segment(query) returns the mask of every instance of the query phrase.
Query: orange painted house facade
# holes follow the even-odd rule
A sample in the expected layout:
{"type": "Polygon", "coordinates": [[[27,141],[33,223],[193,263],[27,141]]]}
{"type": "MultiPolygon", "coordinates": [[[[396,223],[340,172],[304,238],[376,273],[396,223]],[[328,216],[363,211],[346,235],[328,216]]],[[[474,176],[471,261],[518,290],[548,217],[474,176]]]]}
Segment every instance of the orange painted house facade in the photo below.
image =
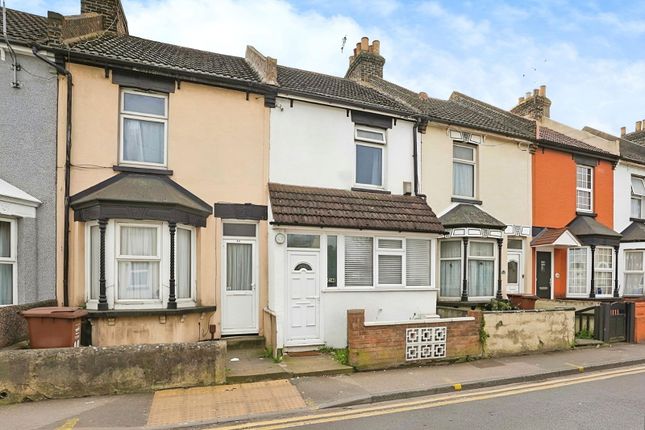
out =
{"type": "Polygon", "coordinates": [[[537,124],[538,147],[533,155],[532,172],[533,239],[532,244],[533,274],[533,292],[539,297],[548,299],[565,298],[599,298],[617,296],[616,265],[620,235],[613,230],[613,192],[614,170],[617,160],[615,155],[554,130],[537,124]]]}

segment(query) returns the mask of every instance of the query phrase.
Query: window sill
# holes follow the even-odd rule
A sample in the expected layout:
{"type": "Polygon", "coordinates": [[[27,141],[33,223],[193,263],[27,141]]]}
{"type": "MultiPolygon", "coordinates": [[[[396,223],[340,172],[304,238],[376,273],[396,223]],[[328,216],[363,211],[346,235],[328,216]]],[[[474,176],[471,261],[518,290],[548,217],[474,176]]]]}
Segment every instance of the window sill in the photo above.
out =
{"type": "Polygon", "coordinates": [[[153,174],[171,176],[173,175],[173,171],[162,167],[157,168],[153,167],[139,167],[128,165],[113,165],[113,171],[121,172],[153,174]]]}
{"type": "Polygon", "coordinates": [[[456,197],[452,197],[450,202],[464,203],[468,203],[476,205],[481,205],[484,203],[480,200],[479,200],[472,198],[456,197]]]}
{"type": "Polygon", "coordinates": [[[321,290],[324,293],[330,293],[353,292],[410,292],[417,291],[415,292],[426,291],[438,291],[438,288],[428,287],[328,287],[321,290]]]}
{"type": "Polygon", "coordinates": [[[186,307],[175,309],[158,308],[154,309],[112,309],[103,311],[95,310],[88,310],[88,318],[106,318],[129,317],[163,316],[172,315],[180,315],[198,313],[215,312],[218,308],[215,306],[195,306],[191,307],[186,307]]]}
{"type": "Polygon", "coordinates": [[[351,188],[352,191],[365,192],[381,194],[391,194],[391,192],[380,188],[372,188],[357,186],[355,186],[351,188]]]}

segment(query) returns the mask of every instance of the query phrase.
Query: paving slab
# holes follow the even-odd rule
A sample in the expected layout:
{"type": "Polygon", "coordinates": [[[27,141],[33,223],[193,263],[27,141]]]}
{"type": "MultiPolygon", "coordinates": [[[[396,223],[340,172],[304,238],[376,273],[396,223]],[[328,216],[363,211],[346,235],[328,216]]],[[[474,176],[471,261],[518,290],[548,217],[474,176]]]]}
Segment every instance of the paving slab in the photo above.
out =
{"type": "Polygon", "coordinates": [[[285,379],[291,375],[282,367],[275,363],[272,358],[266,357],[264,349],[256,348],[251,349],[241,349],[228,351],[226,368],[227,370],[227,382],[232,383],[253,382],[263,380],[285,379]]]}
{"type": "Polygon", "coordinates": [[[282,361],[279,365],[289,373],[293,377],[330,375],[350,373],[355,372],[351,366],[347,366],[340,363],[329,354],[319,353],[312,355],[297,356],[285,355],[282,361]]]}

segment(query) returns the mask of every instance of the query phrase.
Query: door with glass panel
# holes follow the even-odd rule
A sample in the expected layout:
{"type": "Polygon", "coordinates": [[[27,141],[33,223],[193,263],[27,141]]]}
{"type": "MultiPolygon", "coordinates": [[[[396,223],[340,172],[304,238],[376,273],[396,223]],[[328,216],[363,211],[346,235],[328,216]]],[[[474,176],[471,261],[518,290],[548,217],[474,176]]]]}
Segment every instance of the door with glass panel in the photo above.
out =
{"type": "Polygon", "coordinates": [[[225,239],[223,245],[222,282],[222,314],[221,330],[223,335],[234,334],[253,334],[258,333],[258,301],[256,259],[256,241],[248,239],[225,239]]]}
{"type": "Polygon", "coordinates": [[[521,253],[509,251],[507,255],[507,293],[521,293],[521,253]]]}
{"type": "Polygon", "coordinates": [[[320,298],[319,289],[319,252],[313,251],[295,251],[288,251],[288,314],[287,343],[292,345],[316,343],[320,341],[320,309],[319,302],[320,298]]]}

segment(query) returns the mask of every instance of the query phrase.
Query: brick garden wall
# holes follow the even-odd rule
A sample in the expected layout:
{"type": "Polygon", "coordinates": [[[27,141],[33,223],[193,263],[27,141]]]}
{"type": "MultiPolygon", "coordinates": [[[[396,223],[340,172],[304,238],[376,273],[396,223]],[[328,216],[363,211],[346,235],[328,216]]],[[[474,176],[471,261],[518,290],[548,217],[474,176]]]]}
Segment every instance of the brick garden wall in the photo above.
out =
{"type": "Polygon", "coordinates": [[[435,322],[424,321],[420,322],[382,323],[365,323],[365,310],[348,310],[347,315],[349,364],[360,370],[388,368],[409,364],[420,364],[435,360],[454,360],[465,357],[479,357],[482,353],[480,341],[480,329],[481,313],[473,311],[465,312],[467,318],[456,318],[440,319],[435,322]],[[411,328],[429,328],[432,327],[447,327],[445,358],[438,359],[411,361],[406,360],[406,329],[411,328]]]}

